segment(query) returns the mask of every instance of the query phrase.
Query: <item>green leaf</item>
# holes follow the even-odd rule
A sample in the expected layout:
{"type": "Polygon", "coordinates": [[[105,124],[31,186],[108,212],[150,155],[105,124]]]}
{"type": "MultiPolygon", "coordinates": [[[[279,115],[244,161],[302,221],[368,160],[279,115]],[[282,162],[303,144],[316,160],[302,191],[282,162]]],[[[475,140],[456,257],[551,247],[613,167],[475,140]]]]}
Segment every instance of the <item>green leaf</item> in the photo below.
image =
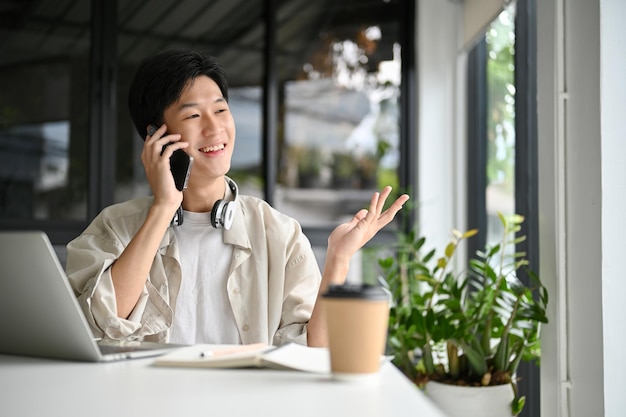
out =
{"type": "Polygon", "coordinates": [[[486,361],[484,352],[479,342],[476,337],[470,336],[470,343],[463,341],[456,341],[458,345],[462,348],[464,353],[468,360],[470,366],[476,375],[482,376],[488,371],[488,367],[486,361]]]}
{"type": "Polygon", "coordinates": [[[378,263],[383,269],[387,269],[391,268],[394,262],[394,259],[391,257],[387,257],[389,258],[378,259],[378,263]]]}
{"type": "Polygon", "coordinates": [[[427,344],[423,346],[422,351],[422,358],[423,364],[426,370],[427,374],[432,375],[435,373],[435,367],[432,352],[431,345],[427,344]]]}
{"type": "Polygon", "coordinates": [[[431,258],[435,255],[436,251],[437,250],[433,249],[424,256],[423,261],[422,259],[423,264],[428,264],[426,263],[430,262],[431,258]]]}
{"type": "Polygon", "coordinates": [[[525,219],[523,215],[518,214],[514,214],[510,217],[509,221],[515,224],[519,224],[518,225],[523,223],[525,219]]]}
{"type": "Polygon", "coordinates": [[[512,415],[515,416],[519,415],[523,408],[525,404],[525,396],[521,396],[523,397],[515,397],[512,403],[512,415]]]}
{"type": "Polygon", "coordinates": [[[508,369],[508,359],[510,358],[509,343],[508,334],[502,335],[495,354],[494,359],[494,369],[504,371],[508,369]]]}
{"type": "Polygon", "coordinates": [[[516,237],[511,243],[515,245],[516,245],[525,241],[526,240],[526,236],[518,236],[520,237],[516,237]]]}
{"type": "Polygon", "coordinates": [[[437,264],[439,268],[443,269],[447,266],[447,262],[446,258],[442,257],[438,259],[437,264]]]}
{"type": "Polygon", "coordinates": [[[451,258],[452,257],[454,253],[456,248],[456,244],[452,242],[450,242],[446,247],[445,251],[445,255],[447,258],[451,258]]]}
{"type": "Polygon", "coordinates": [[[501,246],[502,245],[498,244],[494,246],[488,251],[487,257],[491,258],[492,257],[500,251],[501,246]]]}

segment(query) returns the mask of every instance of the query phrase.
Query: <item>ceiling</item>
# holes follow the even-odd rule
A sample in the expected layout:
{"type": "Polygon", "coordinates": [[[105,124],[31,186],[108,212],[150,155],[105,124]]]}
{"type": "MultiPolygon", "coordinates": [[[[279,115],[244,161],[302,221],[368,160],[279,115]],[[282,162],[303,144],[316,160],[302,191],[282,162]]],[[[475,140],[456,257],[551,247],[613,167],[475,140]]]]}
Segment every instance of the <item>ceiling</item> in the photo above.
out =
{"type": "MultiPolygon", "coordinates": [[[[229,79],[240,85],[260,84],[263,71],[263,58],[265,54],[265,0],[162,0],[156,1],[134,0],[117,0],[116,27],[103,27],[103,33],[115,33],[118,64],[134,67],[143,57],[163,49],[175,47],[201,48],[218,57],[229,73],[229,79]]],[[[377,25],[383,28],[384,37],[378,43],[392,43],[398,39],[398,3],[402,0],[348,0],[344,1],[322,0],[277,0],[274,26],[276,65],[280,79],[292,79],[301,69],[302,63],[311,61],[331,39],[351,39],[367,25],[377,25]]],[[[36,61],[73,57],[88,60],[91,43],[92,12],[90,2],[83,0],[0,0],[0,70],[36,61]]],[[[371,51],[371,65],[392,56],[377,56],[376,51],[371,51]]],[[[391,51],[391,47],[387,45],[378,51],[391,51]]]]}

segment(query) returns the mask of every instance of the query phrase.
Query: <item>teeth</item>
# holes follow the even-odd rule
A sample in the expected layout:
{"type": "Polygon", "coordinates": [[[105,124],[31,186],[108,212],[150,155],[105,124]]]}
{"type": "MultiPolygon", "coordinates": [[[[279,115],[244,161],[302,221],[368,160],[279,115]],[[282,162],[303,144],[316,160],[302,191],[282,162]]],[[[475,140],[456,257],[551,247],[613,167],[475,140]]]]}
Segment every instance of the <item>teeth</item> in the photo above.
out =
{"type": "Polygon", "coordinates": [[[205,153],[209,152],[213,152],[221,150],[223,150],[225,146],[223,145],[225,144],[219,144],[221,145],[209,146],[201,148],[200,147],[200,151],[205,153]]]}

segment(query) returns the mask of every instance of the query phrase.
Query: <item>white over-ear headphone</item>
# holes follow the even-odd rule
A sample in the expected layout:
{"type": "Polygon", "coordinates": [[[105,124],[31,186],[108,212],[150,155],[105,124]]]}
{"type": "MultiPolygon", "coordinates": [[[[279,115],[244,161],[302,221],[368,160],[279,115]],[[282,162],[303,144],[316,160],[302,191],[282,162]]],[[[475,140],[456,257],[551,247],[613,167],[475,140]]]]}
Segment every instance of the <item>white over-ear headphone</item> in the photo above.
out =
{"type": "MultiPolygon", "coordinates": [[[[216,201],[211,212],[211,224],[215,229],[224,228],[225,230],[229,230],[233,223],[234,214],[237,203],[238,192],[238,188],[236,184],[232,179],[225,177],[227,183],[234,196],[233,201],[226,201],[222,199],[216,201]]],[[[183,224],[183,211],[182,206],[180,206],[171,222],[171,226],[179,226],[183,224]]]]}
{"type": "Polygon", "coordinates": [[[235,209],[237,204],[238,190],[236,183],[232,179],[225,177],[228,185],[234,195],[234,199],[231,201],[226,201],[222,199],[216,201],[211,212],[211,223],[214,228],[223,228],[228,231],[231,228],[233,221],[235,209]]]}

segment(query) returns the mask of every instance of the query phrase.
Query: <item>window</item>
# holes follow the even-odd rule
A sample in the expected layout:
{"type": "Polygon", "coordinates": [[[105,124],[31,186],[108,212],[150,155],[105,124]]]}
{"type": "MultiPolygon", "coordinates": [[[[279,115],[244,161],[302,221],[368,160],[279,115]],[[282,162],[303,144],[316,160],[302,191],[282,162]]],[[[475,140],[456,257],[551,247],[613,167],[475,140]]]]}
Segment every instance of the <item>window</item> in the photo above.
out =
{"type": "Polygon", "coordinates": [[[516,142],[515,119],[515,28],[514,24],[515,10],[514,5],[504,10],[488,28],[484,37],[471,51],[469,57],[469,75],[468,114],[469,126],[468,166],[470,171],[468,176],[469,202],[468,224],[470,228],[479,228],[479,237],[470,243],[472,252],[488,243],[500,241],[501,226],[496,213],[511,214],[515,212],[515,154],[516,142]]]}
{"type": "Polygon", "coordinates": [[[279,1],[277,39],[278,54],[279,118],[278,141],[279,145],[277,186],[274,201],[278,209],[298,219],[304,227],[332,227],[349,218],[368,201],[372,192],[384,183],[398,187],[400,124],[401,49],[400,30],[400,10],[398,2],[363,2],[358,1],[328,2],[322,9],[315,2],[303,2],[301,7],[289,7],[289,1],[279,1]]]}
{"type": "MultiPolygon", "coordinates": [[[[489,27],[483,40],[478,42],[468,56],[468,211],[468,226],[479,228],[479,235],[468,243],[468,250],[472,253],[498,238],[499,223],[495,217],[498,211],[505,213],[517,213],[526,217],[521,233],[529,238],[516,249],[528,252],[532,270],[539,271],[537,185],[536,69],[535,0],[518,0],[506,8],[489,27]]],[[[527,396],[527,404],[522,415],[540,415],[540,387],[539,368],[534,364],[523,363],[520,367],[520,391],[527,396]]]]}
{"type": "Polygon", "coordinates": [[[0,10],[0,130],[0,223],[5,227],[27,228],[28,224],[40,227],[50,224],[66,224],[73,221],[84,221],[87,217],[87,188],[88,168],[87,147],[89,108],[89,89],[90,13],[89,4],[84,2],[56,1],[26,2],[13,2],[12,7],[0,10]]]}
{"type": "Polygon", "coordinates": [[[515,10],[514,4],[503,11],[487,30],[485,38],[487,53],[487,66],[486,70],[487,80],[487,147],[486,172],[487,182],[486,191],[487,225],[487,243],[501,241],[502,227],[497,215],[499,212],[505,215],[513,214],[515,210],[515,147],[516,143],[515,120],[515,96],[514,69],[515,30],[514,26],[515,10]]]}

